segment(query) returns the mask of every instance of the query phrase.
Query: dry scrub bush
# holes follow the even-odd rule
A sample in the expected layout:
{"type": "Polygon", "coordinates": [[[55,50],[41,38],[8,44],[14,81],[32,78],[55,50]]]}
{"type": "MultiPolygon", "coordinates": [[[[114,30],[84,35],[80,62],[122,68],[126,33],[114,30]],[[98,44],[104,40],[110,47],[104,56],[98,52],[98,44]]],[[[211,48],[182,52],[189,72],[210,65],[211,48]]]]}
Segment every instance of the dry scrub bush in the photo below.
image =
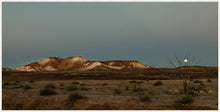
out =
{"type": "Polygon", "coordinates": [[[203,81],[199,80],[195,80],[194,83],[203,83],[203,81]]]}
{"type": "Polygon", "coordinates": [[[154,86],[159,86],[164,84],[160,81],[158,81],[154,83],[154,86]]]}
{"type": "Polygon", "coordinates": [[[137,81],[129,81],[129,83],[137,83],[137,81]]]}
{"type": "Polygon", "coordinates": [[[28,90],[33,88],[32,87],[27,85],[25,85],[24,88],[24,90],[28,90]]]}
{"type": "Polygon", "coordinates": [[[16,81],[14,84],[13,82],[13,85],[17,85],[16,81]]]}
{"type": "Polygon", "coordinates": [[[72,84],[81,84],[77,81],[73,81],[72,84]]]}
{"type": "Polygon", "coordinates": [[[46,85],[45,88],[57,89],[56,88],[56,86],[52,83],[50,83],[46,85]]]}
{"type": "Polygon", "coordinates": [[[21,103],[17,103],[15,107],[17,111],[18,110],[22,110],[23,108],[23,104],[21,103]]]}
{"type": "Polygon", "coordinates": [[[146,95],[140,95],[139,99],[140,99],[141,102],[151,102],[151,99],[148,94],[144,94],[146,95]]]}
{"type": "Polygon", "coordinates": [[[180,56],[175,55],[175,56],[169,59],[169,65],[170,65],[176,69],[178,74],[181,77],[179,77],[183,82],[183,94],[187,95],[190,87],[190,80],[191,74],[190,74],[188,69],[189,67],[187,66],[191,66],[196,65],[201,61],[197,59],[199,58],[194,58],[190,56],[192,55],[186,54],[184,55],[178,55],[180,56]]]}
{"type": "Polygon", "coordinates": [[[207,82],[212,82],[212,80],[208,79],[207,82]]]}
{"type": "Polygon", "coordinates": [[[128,85],[127,87],[126,85],[125,91],[128,91],[129,89],[128,85]]]}
{"type": "Polygon", "coordinates": [[[39,91],[41,96],[46,96],[56,94],[56,92],[51,88],[45,88],[39,91]]]}
{"type": "Polygon", "coordinates": [[[85,83],[81,83],[80,86],[85,86],[85,83]]]}
{"type": "Polygon", "coordinates": [[[73,104],[78,100],[86,99],[88,98],[77,93],[71,93],[68,97],[68,104],[73,104]]]}
{"type": "Polygon", "coordinates": [[[70,86],[66,87],[66,90],[69,91],[73,91],[78,89],[78,87],[76,86],[70,86]]]}
{"type": "Polygon", "coordinates": [[[194,99],[192,96],[186,95],[187,96],[183,96],[175,101],[177,102],[175,103],[184,104],[189,104],[193,103],[194,99]]]}
{"type": "Polygon", "coordinates": [[[33,80],[29,81],[30,83],[34,83],[36,81],[31,81],[33,80]]]}
{"type": "Polygon", "coordinates": [[[7,82],[6,82],[2,85],[6,86],[7,85],[11,85],[11,83],[7,82]]]}
{"type": "Polygon", "coordinates": [[[145,90],[141,87],[136,87],[136,85],[134,85],[133,92],[140,92],[145,90]]]}
{"type": "Polygon", "coordinates": [[[107,83],[103,83],[102,85],[107,85],[107,83]]]}
{"type": "Polygon", "coordinates": [[[115,88],[114,90],[114,94],[118,94],[117,95],[121,93],[120,90],[115,88]]]}

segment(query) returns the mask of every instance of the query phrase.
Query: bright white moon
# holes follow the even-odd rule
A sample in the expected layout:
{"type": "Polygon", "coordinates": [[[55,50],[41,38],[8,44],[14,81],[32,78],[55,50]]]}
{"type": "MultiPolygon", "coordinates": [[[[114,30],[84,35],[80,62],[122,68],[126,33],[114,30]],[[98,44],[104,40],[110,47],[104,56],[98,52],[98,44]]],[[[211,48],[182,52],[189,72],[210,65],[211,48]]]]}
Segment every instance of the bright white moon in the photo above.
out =
{"type": "Polygon", "coordinates": [[[184,59],[184,62],[187,63],[187,59],[184,59]]]}

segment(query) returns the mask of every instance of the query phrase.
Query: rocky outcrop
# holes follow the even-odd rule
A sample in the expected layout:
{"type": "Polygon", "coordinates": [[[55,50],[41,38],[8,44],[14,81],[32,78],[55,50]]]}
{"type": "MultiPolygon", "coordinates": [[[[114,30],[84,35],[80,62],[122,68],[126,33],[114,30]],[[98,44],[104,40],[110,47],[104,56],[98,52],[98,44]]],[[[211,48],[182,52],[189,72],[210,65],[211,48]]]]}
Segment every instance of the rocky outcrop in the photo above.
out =
{"type": "Polygon", "coordinates": [[[46,57],[39,61],[31,63],[27,65],[22,66],[15,68],[16,70],[25,71],[44,71],[65,70],[84,70],[101,69],[103,70],[108,69],[113,69],[117,70],[124,69],[140,69],[149,68],[149,66],[143,64],[137,61],[98,61],[91,61],[84,58],[80,56],[75,56],[73,57],[64,58],[54,57],[46,57]]]}

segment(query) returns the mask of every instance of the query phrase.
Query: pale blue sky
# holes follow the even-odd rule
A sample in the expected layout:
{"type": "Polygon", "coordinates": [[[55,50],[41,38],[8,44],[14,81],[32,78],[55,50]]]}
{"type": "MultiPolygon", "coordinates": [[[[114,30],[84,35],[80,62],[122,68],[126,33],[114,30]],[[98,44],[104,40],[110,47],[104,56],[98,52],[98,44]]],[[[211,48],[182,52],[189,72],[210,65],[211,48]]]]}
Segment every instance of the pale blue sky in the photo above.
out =
{"type": "Polygon", "coordinates": [[[101,3],[48,3],[44,2],[38,3],[26,3],[22,2],[18,3],[7,2],[3,2],[2,13],[2,25],[3,33],[2,38],[3,42],[2,49],[2,62],[3,67],[8,67],[12,68],[33,62],[49,56],[56,57],[82,56],[87,59],[92,60],[137,60],[147,65],[155,67],[163,66],[167,65],[167,59],[175,54],[181,55],[187,53],[191,54],[193,57],[201,59],[201,65],[210,66],[218,66],[218,6],[217,2],[192,3],[174,3],[170,2],[164,3],[101,3]]]}

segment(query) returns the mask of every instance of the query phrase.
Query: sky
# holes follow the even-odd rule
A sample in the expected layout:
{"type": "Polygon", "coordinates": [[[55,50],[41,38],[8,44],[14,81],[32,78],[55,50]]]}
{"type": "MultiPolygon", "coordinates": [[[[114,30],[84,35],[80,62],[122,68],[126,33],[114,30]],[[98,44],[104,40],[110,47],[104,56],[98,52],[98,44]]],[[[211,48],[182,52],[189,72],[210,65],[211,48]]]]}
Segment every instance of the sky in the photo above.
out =
{"type": "Polygon", "coordinates": [[[107,2],[99,3],[101,2],[73,2],[69,3],[61,2],[9,2],[3,2],[2,7],[2,66],[5,67],[13,68],[31,63],[31,62],[38,61],[45,57],[60,57],[64,58],[72,56],[81,56],[89,60],[109,61],[110,60],[136,60],[144,64],[154,67],[162,67],[169,66],[167,59],[175,55],[180,55],[189,54],[196,59],[200,59],[200,65],[209,66],[218,66],[218,2],[183,2],[176,3],[168,2],[164,3],[160,2],[155,3],[145,2],[133,2],[129,3],[107,2]]]}

